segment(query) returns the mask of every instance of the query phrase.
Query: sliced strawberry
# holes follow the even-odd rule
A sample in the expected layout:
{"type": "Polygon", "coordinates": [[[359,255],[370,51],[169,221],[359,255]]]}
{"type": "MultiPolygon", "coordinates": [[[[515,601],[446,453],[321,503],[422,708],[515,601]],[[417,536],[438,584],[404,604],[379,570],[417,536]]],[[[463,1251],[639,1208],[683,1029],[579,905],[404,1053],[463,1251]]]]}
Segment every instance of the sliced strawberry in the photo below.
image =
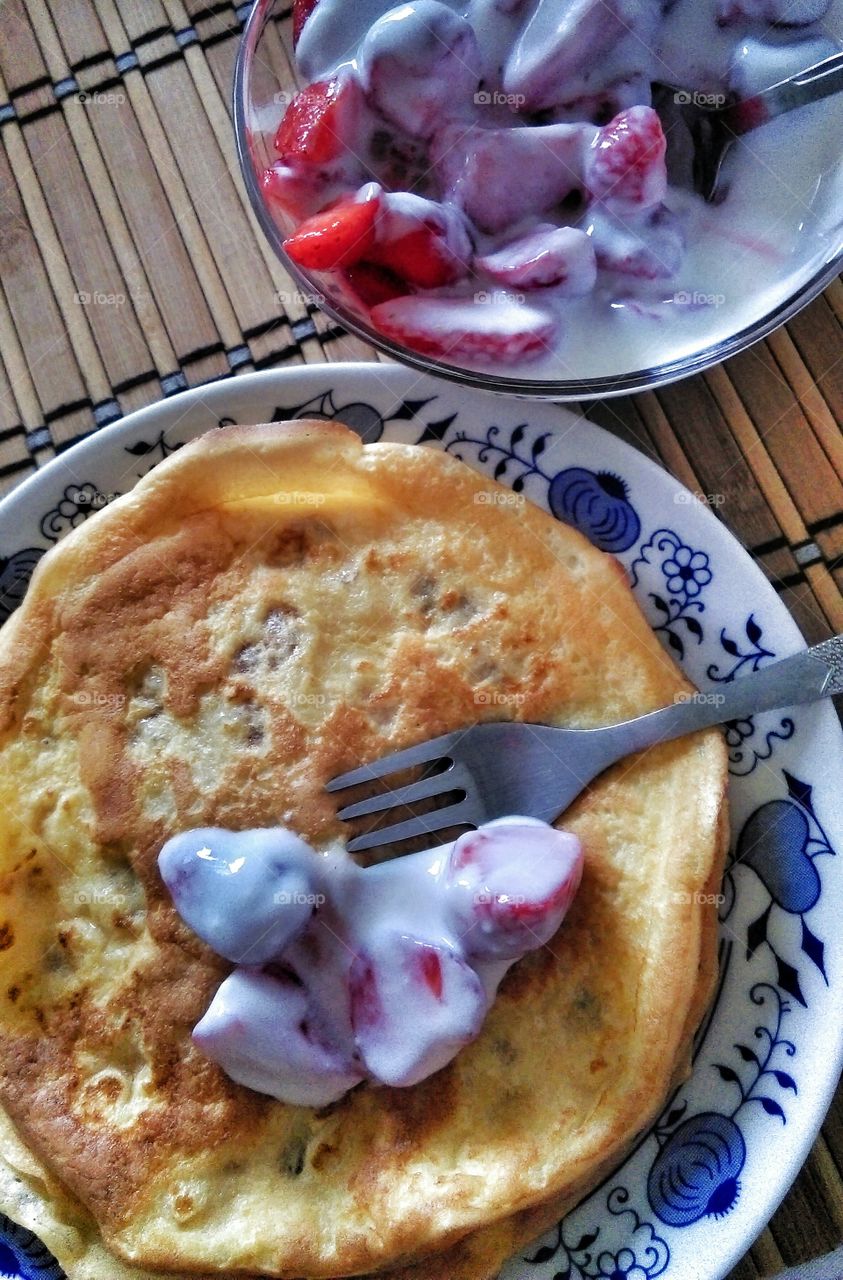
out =
{"type": "Polygon", "coordinates": [[[469,955],[490,959],[513,960],[547,942],[555,934],[579,887],[582,871],[582,849],[576,836],[527,819],[512,818],[493,823],[459,838],[451,853],[449,874],[461,943],[469,955]]]}
{"type": "MultiPolygon", "coordinates": [[[[400,40],[396,31],[396,10],[385,13],[371,24],[357,51],[356,60],[369,102],[381,117],[411,137],[427,140],[445,121],[463,113],[464,105],[476,91],[482,75],[482,57],[473,28],[466,18],[442,3],[403,5],[400,14],[400,40]]],[[[348,0],[351,5],[360,4],[362,0],[348,0]]]]}
{"type": "Polygon", "coordinates": [[[376,328],[388,338],[422,353],[443,357],[459,357],[491,362],[512,362],[544,353],[551,349],[557,332],[557,323],[553,315],[541,308],[523,303],[502,292],[486,300],[409,296],[383,303],[373,309],[371,319],[376,328]]]}
{"type": "Polygon", "coordinates": [[[674,276],[681,264],[685,246],[682,228],[676,216],[664,206],[660,206],[642,218],[626,220],[613,217],[606,210],[597,210],[590,216],[589,235],[593,242],[598,266],[603,270],[641,279],[666,279],[674,276]]]}
{"type": "Polygon", "coordinates": [[[299,226],[294,234],[284,241],[284,249],[299,266],[314,270],[334,270],[352,266],[367,257],[374,243],[376,222],[379,200],[372,199],[360,202],[353,200],[342,200],[331,208],[308,219],[299,226]]]}
{"type": "Polygon", "coordinates": [[[595,286],[597,268],[592,240],[582,231],[573,227],[538,226],[533,231],[492,254],[476,259],[475,266],[496,281],[513,288],[532,288],[556,286],[567,296],[581,296],[590,292],[595,286]]]}
{"type": "Polygon", "coordinates": [[[455,282],[464,273],[440,236],[431,227],[421,227],[389,243],[377,246],[374,259],[408,283],[421,288],[435,288],[455,282]]]}
{"type": "Polygon", "coordinates": [[[343,159],[359,129],[364,98],[357,79],[349,74],[331,80],[315,82],[297,94],[289,104],[275,136],[274,144],[280,158],[289,164],[305,164],[324,168],[343,159]]]}
{"type": "Polygon", "coordinates": [[[592,198],[603,201],[619,201],[642,208],[649,208],[663,201],[668,186],[665,159],[666,141],[658,115],[651,107],[637,106],[622,112],[598,132],[586,160],[586,185],[592,198]]]}
{"type": "Polygon", "coordinates": [[[261,186],[266,200],[277,207],[290,218],[298,222],[314,213],[325,201],[325,183],[317,179],[308,171],[295,170],[277,161],[272,167],[266,168],[261,178],[261,186]]]}
{"type": "Polygon", "coordinates": [[[357,1049],[369,1074],[380,1082],[395,1086],[411,1085],[441,1069],[478,1034],[487,1009],[487,996],[477,973],[452,949],[402,935],[392,935],[374,940],[365,952],[357,954],[349,972],[351,1018],[357,1049]]]}
{"type": "Polygon", "coordinates": [[[436,182],[443,197],[459,207],[479,229],[494,234],[505,232],[526,218],[542,214],[583,188],[584,164],[592,142],[598,132],[593,125],[571,124],[536,125],[511,128],[487,128],[457,123],[439,129],[433,140],[430,153],[436,182]]]}
{"type": "Polygon", "coordinates": [[[406,293],[406,285],[388,270],[371,262],[362,261],[347,269],[343,274],[346,284],[357,300],[368,309],[402,296],[406,293]]]}
{"type": "Polygon", "coordinates": [[[305,25],[310,16],[318,4],[318,0],[293,0],[293,39],[294,47],[297,45],[305,25]]]}
{"type": "Polygon", "coordinates": [[[409,192],[391,192],[384,195],[375,248],[371,259],[415,288],[436,288],[456,282],[467,275],[472,249],[463,214],[451,206],[444,206],[409,192]]]}

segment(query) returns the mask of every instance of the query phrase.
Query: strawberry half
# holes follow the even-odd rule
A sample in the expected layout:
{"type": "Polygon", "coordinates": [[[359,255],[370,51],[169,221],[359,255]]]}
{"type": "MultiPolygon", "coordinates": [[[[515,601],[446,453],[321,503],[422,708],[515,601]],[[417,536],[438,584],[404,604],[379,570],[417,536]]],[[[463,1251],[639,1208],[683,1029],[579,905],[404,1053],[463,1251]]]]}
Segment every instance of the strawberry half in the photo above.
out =
{"type": "Polygon", "coordinates": [[[583,296],[594,289],[597,270],[594,247],[588,235],[576,228],[542,225],[493,253],[476,259],[475,267],[496,281],[514,289],[530,289],[555,286],[567,296],[583,296]]]}
{"type": "Polygon", "coordinates": [[[341,160],[348,150],[348,141],[357,133],[363,104],[363,96],[358,81],[352,76],[342,76],[329,81],[318,81],[308,86],[291,100],[275,136],[274,144],[280,158],[289,164],[296,163],[324,167],[341,160]]]}
{"type": "Polygon", "coordinates": [[[667,190],[667,179],[665,159],[666,141],[658,115],[651,107],[636,106],[622,112],[598,132],[586,160],[586,185],[592,197],[599,200],[617,200],[643,208],[651,207],[663,201],[667,190]]]}
{"type": "Polygon", "coordinates": [[[288,255],[300,266],[314,270],[335,270],[352,266],[366,258],[374,242],[376,222],[379,200],[371,199],[361,202],[345,200],[303,222],[292,236],[285,240],[283,246],[288,255]]]}
{"type": "Polygon", "coordinates": [[[372,323],[385,336],[416,351],[440,357],[460,357],[490,362],[511,362],[545,353],[551,348],[556,335],[557,323],[553,315],[544,309],[523,303],[502,292],[487,300],[477,301],[470,298],[450,298],[408,296],[377,305],[371,312],[372,323]]]}
{"type": "Polygon", "coordinates": [[[379,220],[376,244],[371,260],[414,288],[431,289],[455,283],[467,274],[472,248],[463,216],[458,210],[441,206],[430,200],[408,192],[386,192],[382,198],[382,215],[379,220]]]}
{"type": "Polygon", "coordinates": [[[325,189],[324,182],[319,180],[311,173],[299,169],[295,170],[278,162],[265,170],[261,177],[261,186],[265,197],[271,205],[275,205],[289,217],[297,221],[309,216],[325,202],[325,189]]]}
{"type": "Polygon", "coordinates": [[[372,262],[362,261],[344,271],[345,283],[358,302],[367,308],[372,308],[380,304],[402,296],[406,293],[406,285],[388,270],[372,262]]]}
{"type": "Polygon", "coordinates": [[[461,944],[471,957],[514,960],[547,942],[555,934],[579,887],[583,864],[582,848],[576,836],[544,826],[532,820],[513,818],[497,821],[460,837],[451,850],[449,873],[461,944]]]}
{"type": "Polygon", "coordinates": [[[310,16],[318,4],[318,0],[293,0],[293,39],[294,47],[297,45],[305,25],[310,16]]]}
{"type": "Polygon", "coordinates": [[[351,1019],[357,1049],[367,1071],[374,1079],[391,1086],[411,1086],[445,1066],[458,1051],[478,1035],[489,1003],[478,973],[456,952],[438,944],[403,936],[385,936],[354,956],[348,979],[351,1019]]]}
{"type": "Polygon", "coordinates": [[[465,273],[465,269],[456,259],[441,236],[431,226],[422,226],[390,242],[377,246],[374,260],[410,284],[420,288],[434,288],[453,283],[465,273]]]}

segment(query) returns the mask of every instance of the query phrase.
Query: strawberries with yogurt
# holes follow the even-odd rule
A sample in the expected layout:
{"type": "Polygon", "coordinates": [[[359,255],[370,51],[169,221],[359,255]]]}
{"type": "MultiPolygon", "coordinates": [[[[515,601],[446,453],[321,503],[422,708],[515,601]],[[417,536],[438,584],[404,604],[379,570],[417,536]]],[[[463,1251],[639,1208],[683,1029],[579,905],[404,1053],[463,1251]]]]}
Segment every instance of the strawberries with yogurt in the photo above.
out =
{"type": "MultiPolygon", "coordinates": [[[[648,313],[675,320],[701,328],[682,299],[717,295],[716,284],[734,278],[723,243],[738,248],[750,274],[753,237],[740,226],[751,214],[763,222],[768,211],[748,210],[742,175],[736,175],[731,209],[739,226],[730,242],[726,218],[669,178],[666,134],[677,152],[669,171],[688,169],[691,144],[676,147],[681,131],[674,102],[654,95],[654,85],[671,84],[710,95],[788,74],[788,50],[802,66],[836,48],[822,25],[830,5],[843,16],[842,0],[433,0],[296,0],[293,11],[298,65],[307,85],[288,107],[275,135],[275,161],[263,176],[265,195],[298,224],[325,214],[324,251],[303,255],[300,229],[289,236],[285,248],[301,267],[335,274],[329,290],[390,339],[424,353],[474,365],[504,363],[513,366],[561,354],[588,374],[595,324],[633,348],[632,368],[657,363],[642,337],[648,313]],[[369,202],[372,182],[380,191],[370,235],[338,239],[330,212],[369,202]],[[504,286],[507,304],[490,313],[486,299],[504,286]],[[622,331],[625,305],[637,328],[622,331]],[[523,324],[524,342],[512,335],[523,324]]],[[[770,165],[762,163],[759,184],[769,183],[770,165]]],[[[753,141],[750,159],[764,152],[764,143],[753,141]]],[[[306,234],[319,236],[318,219],[306,234]]]]}
{"type": "Polygon", "coordinates": [[[234,833],[214,828],[187,832],[168,840],[159,857],[160,872],[181,917],[211,948],[238,965],[220,987],[194,1032],[195,1043],[237,1083],[295,1105],[326,1106],[363,1080],[395,1087],[411,1086],[439,1070],[478,1035],[504,975],[514,962],[553,938],[573,900],[582,874],[582,851],[577,838],[532,819],[515,817],[492,822],[448,845],[363,869],[341,850],[323,856],[282,828],[234,833]]]}

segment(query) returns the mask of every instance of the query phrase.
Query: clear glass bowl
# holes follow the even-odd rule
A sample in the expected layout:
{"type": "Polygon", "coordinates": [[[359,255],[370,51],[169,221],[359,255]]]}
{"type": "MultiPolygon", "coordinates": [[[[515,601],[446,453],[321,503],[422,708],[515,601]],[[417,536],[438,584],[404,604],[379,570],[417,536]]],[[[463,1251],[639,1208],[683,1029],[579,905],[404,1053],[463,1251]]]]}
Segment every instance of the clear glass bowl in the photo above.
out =
{"type": "MultiPolygon", "coordinates": [[[[741,320],[715,341],[703,341],[677,358],[636,368],[619,367],[601,375],[549,377],[548,362],[543,359],[534,376],[522,365],[514,376],[434,359],[386,338],[370,326],[362,309],[356,310],[329,273],[306,273],[288,258],[282,241],[295,230],[293,221],[265,199],[260,180],[264,171],[277,159],[271,142],[289,99],[291,22],[289,0],[255,0],[243,33],[236,64],[234,86],[234,115],[237,147],[245,184],[258,221],[288,273],[301,287],[303,298],[315,301],[331,318],[401,363],[474,387],[507,394],[561,401],[613,396],[650,389],[701,371],[747,348],[796,314],[831,282],[843,266],[843,222],[838,222],[818,238],[814,252],[804,254],[805,262],[788,258],[786,272],[759,275],[757,290],[742,309],[741,320]]],[[[817,172],[816,192],[843,181],[843,163],[833,174],[817,172]]],[[[560,373],[570,374],[569,362],[559,357],[560,373]]]]}

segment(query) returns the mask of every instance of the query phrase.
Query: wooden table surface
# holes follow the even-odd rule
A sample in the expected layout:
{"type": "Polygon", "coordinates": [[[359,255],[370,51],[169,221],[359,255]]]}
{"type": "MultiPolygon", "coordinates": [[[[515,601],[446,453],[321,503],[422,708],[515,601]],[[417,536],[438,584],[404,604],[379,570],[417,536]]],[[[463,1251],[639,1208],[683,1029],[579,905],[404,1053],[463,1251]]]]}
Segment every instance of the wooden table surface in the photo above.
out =
{"type": "MultiPolygon", "coordinates": [[[[248,6],[180,0],[0,0],[0,492],[7,491],[61,450],[132,410],[205,381],[253,369],[374,357],[364,342],[343,333],[305,302],[261,238],[240,183],[229,116],[230,85],[239,32],[248,6]]],[[[843,630],[843,345],[843,289],[839,280],[785,329],[707,374],[649,394],[585,406],[587,416],[658,460],[693,490],[718,496],[720,517],[760,563],[810,642],[843,630]]],[[[731,1275],[731,1280],[757,1280],[841,1244],[843,1235],[843,1099],[839,1090],[820,1137],[780,1210],[731,1275]]],[[[279,38],[289,53],[291,33],[288,14],[278,24],[279,38]]]]}

